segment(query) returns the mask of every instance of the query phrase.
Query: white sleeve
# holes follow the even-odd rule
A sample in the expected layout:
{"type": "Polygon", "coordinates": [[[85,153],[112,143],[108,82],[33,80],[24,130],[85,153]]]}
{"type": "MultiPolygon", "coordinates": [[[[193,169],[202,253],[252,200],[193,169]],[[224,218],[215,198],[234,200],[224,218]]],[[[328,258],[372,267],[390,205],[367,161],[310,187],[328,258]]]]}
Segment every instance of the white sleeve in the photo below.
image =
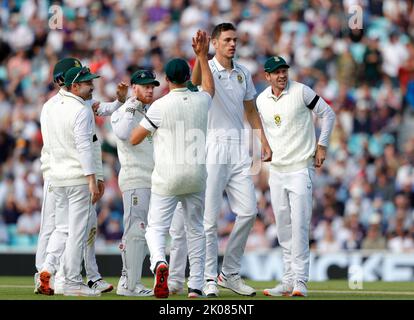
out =
{"type": "Polygon", "coordinates": [[[201,94],[204,95],[206,100],[207,100],[208,108],[208,110],[210,110],[212,103],[212,98],[210,94],[206,91],[201,91],[197,94],[201,94]]]}
{"type": "Polygon", "coordinates": [[[85,176],[88,175],[95,174],[96,172],[92,142],[93,130],[93,118],[91,109],[84,107],[77,113],[75,121],[74,128],[75,146],[79,154],[79,159],[85,176]]]}
{"type": "Polygon", "coordinates": [[[122,107],[122,102],[116,100],[112,102],[101,102],[96,112],[97,115],[100,116],[109,116],[113,114],[121,105],[122,107]]]}
{"type": "Polygon", "coordinates": [[[95,162],[96,174],[96,178],[99,180],[104,181],[103,167],[102,160],[102,154],[101,145],[99,140],[97,140],[93,142],[93,153],[95,162]]]}
{"type": "Polygon", "coordinates": [[[303,98],[305,103],[317,116],[317,117],[322,119],[321,129],[321,133],[319,139],[318,144],[322,146],[328,146],[330,138],[335,122],[336,116],[332,108],[328,105],[324,99],[320,97],[316,99],[317,94],[313,90],[307,86],[304,86],[303,94],[303,98]]]}
{"type": "Polygon", "coordinates": [[[122,108],[117,110],[112,114],[111,119],[111,123],[114,133],[119,139],[124,141],[129,139],[132,129],[134,128],[133,121],[136,111],[139,106],[140,102],[135,100],[133,101],[127,100],[127,101],[122,108]]]}
{"type": "Polygon", "coordinates": [[[141,120],[140,125],[152,133],[156,131],[161,124],[162,119],[161,118],[161,107],[160,105],[157,101],[152,104],[147,112],[145,117],[141,120]]]}

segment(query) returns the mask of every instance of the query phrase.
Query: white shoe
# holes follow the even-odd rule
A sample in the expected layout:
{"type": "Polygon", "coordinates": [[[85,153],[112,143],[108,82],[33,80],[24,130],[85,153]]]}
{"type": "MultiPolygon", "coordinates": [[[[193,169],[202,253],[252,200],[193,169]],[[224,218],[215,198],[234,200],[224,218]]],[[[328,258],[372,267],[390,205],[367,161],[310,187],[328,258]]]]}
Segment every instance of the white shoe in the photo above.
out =
{"type": "Polygon", "coordinates": [[[292,296],[306,297],[307,295],[307,286],[305,282],[301,281],[295,281],[294,287],[293,289],[292,296]]]}
{"type": "Polygon", "coordinates": [[[200,298],[204,296],[202,291],[198,289],[194,289],[190,288],[188,290],[188,298],[200,298]]]}
{"type": "Polygon", "coordinates": [[[251,287],[245,284],[243,280],[241,278],[239,274],[235,274],[227,276],[226,276],[222,273],[221,273],[218,278],[218,285],[225,288],[229,289],[236,293],[240,295],[247,296],[255,296],[256,294],[256,290],[251,287]]]}
{"type": "Polygon", "coordinates": [[[264,289],[263,293],[267,296],[291,296],[293,289],[293,285],[289,284],[281,283],[276,286],[276,287],[269,289],[264,289]]]}
{"type": "Polygon", "coordinates": [[[109,283],[102,279],[98,279],[98,280],[94,282],[90,281],[88,283],[88,287],[92,289],[98,290],[99,292],[104,293],[109,292],[113,290],[113,285],[109,283]]]}
{"type": "Polygon", "coordinates": [[[179,295],[184,293],[184,289],[183,286],[178,285],[174,283],[168,283],[169,293],[172,295],[179,295]]]}
{"type": "Polygon", "coordinates": [[[34,276],[34,293],[36,294],[40,293],[38,292],[40,285],[40,275],[39,273],[35,273],[34,276]]]}
{"type": "Polygon", "coordinates": [[[64,294],[63,290],[65,282],[65,277],[61,275],[57,274],[55,277],[54,282],[54,288],[55,294],[62,295],[64,294]]]}
{"type": "Polygon", "coordinates": [[[147,288],[143,285],[139,283],[136,286],[134,291],[129,290],[127,286],[127,277],[125,276],[121,276],[117,286],[117,289],[116,294],[122,296],[133,296],[146,297],[153,296],[154,294],[152,289],[147,288]]]}
{"type": "Polygon", "coordinates": [[[64,295],[67,296],[89,296],[94,297],[101,296],[101,292],[95,289],[90,289],[87,285],[83,284],[76,286],[69,286],[65,285],[64,288],[64,295]]]}
{"type": "Polygon", "coordinates": [[[116,294],[122,296],[130,296],[145,297],[149,297],[154,295],[153,290],[148,288],[145,288],[142,284],[138,284],[140,285],[137,285],[134,291],[132,291],[122,286],[118,287],[116,293],[116,294]]]}
{"type": "Polygon", "coordinates": [[[207,280],[204,285],[203,290],[204,295],[207,297],[212,297],[210,298],[218,297],[219,295],[219,289],[218,289],[216,281],[212,280],[207,280]]]}

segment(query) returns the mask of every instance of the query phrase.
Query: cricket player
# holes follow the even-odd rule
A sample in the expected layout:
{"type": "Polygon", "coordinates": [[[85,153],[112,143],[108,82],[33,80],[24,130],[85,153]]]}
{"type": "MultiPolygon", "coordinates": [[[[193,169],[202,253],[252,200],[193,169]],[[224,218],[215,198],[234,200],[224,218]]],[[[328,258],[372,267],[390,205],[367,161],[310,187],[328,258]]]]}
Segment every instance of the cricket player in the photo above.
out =
{"type": "MultiPolygon", "coordinates": [[[[67,237],[60,237],[58,232],[52,233],[55,229],[55,209],[56,205],[52,186],[50,183],[50,161],[49,152],[46,145],[44,145],[41,152],[41,168],[44,180],[44,191],[41,216],[41,226],[38,241],[36,255],[36,266],[37,272],[35,275],[35,293],[52,294],[54,289],[54,294],[63,294],[63,285],[64,281],[63,270],[63,264],[59,261],[64,249],[64,244],[67,237]],[[42,269],[50,270],[53,275],[57,271],[55,280],[53,284],[45,283],[39,291],[41,285],[39,275],[42,269]],[[47,255],[47,250],[49,244],[49,252],[55,253],[47,255]],[[54,286],[53,290],[50,285],[54,286]]],[[[89,286],[97,289],[102,292],[108,292],[112,290],[113,286],[105,281],[99,273],[95,255],[95,243],[97,222],[95,206],[91,206],[94,213],[90,221],[88,241],[85,250],[84,258],[85,268],[89,286]]],[[[74,58],[64,58],[55,65],[53,72],[53,76],[54,82],[61,88],[59,92],[47,101],[42,109],[42,113],[52,105],[59,105],[64,95],[64,75],[70,68],[82,66],[80,61],[74,58]]],[[[118,84],[117,95],[118,99],[111,103],[96,103],[92,100],[86,101],[90,106],[93,102],[97,114],[102,115],[108,115],[121,106],[126,97],[127,87],[124,83],[118,84]]],[[[98,187],[102,195],[104,191],[103,174],[98,174],[98,187]]],[[[100,159],[101,149],[99,141],[94,141],[94,148],[96,156],[100,159]]],[[[101,168],[99,161],[98,164],[101,168]]]]}
{"type": "Polygon", "coordinates": [[[257,104],[269,142],[273,152],[273,156],[270,168],[269,183],[273,210],[275,214],[278,239],[283,251],[284,273],[282,282],[274,288],[264,290],[264,294],[268,296],[307,296],[307,283],[309,275],[309,235],[312,210],[312,185],[314,177],[314,167],[321,167],[326,157],[326,151],[335,120],[335,114],[328,104],[309,87],[301,83],[289,80],[288,75],[289,66],[281,56],[268,58],[264,65],[265,76],[270,85],[257,97],[257,104]],[[322,119],[321,133],[317,143],[312,113],[322,119]]]}
{"type": "Polygon", "coordinates": [[[131,83],[134,95],[126,101],[122,107],[112,114],[111,123],[116,139],[118,154],[121,165],[119,176],[119,185],[123,195],[124,217],[123,215],[124,233],[122,238],[121,253],[123,266],[122,273],[117,289],[117,294],[127,296],[153,296],[153,291],[144,287],[141,281],[142,267],[146,254],[147,247],[145,237],[145,232],[147,225],[147,218],[151,193],[151,175],[154,167],[152,138],[150,134],[138,145],[132,145],[129,140],[133,128],[137,127],[143,118],[153,100],[154,87],[161,85],[155,78],[155,74],[148,70],[138,70],[131,76],[131,83]]]}
{"type": "MultiPolygon", "coordinates": [[[[67,91],[63,92],[63,97],[60,105],[52,105],[42,110],[41,123],[41,128],[45,146],[49,152],[51,173],[50,178],[56,203],[55,218],[56,225],[54,233],[67,234],[67,238],[63,245],[65,250],[63,263],[65,279],[64,295],[100,296],[101,292],[94,288],[90,288],[82,282],[81,267],[91,219],[94,212],[91,207],[99,199],[102,194],[98,187],[96,174],[99,167],[97,162],[103,161],[94,154],[93,142],[94,138],[94,125],[92,108],[85,101],[91,99],[93,88],[92,80],[99,76],[90,73],[89,69],[85,67],[74,67],[65,72],[65,84],[67,91]]],[[[53,290],[48,286],[51,274],[45,269],[40,272],[41,290],[49,288],[53,295],[53,290]]]]}
{"type": "Polygon", "coordinates": [[[205,237],[203,225],[206,174],[205,161],[205,139],[209,106],[214,95],[214,82],[209,68],[207,55],[209,44],[209,40],[205,32],[198,31],[193,40],[193,49],[199,60],[203,80],[201,84],[203,91],[199,92],[193,92],[188,89],[186,83],[190,78],[190,69],[188,63],[182,59],[173,59],[165,67],[166,77],[170,90],[169,94],[159,99],[153,103],[147,114],[147,118],[143,119],[138,127],[133,130],[130,138],[131,144],[139,144],[148,134],[153,133],[155,165],[152,177],[152,190],[146,235],[147,242],[150,252],[151,268],[155,275],[154,294],[157,298],[165,298],[169,297],[168,278],[169,268],[165,257],[166,236],[170,227],[174,211],[179,200],[182,204],[184,217],[188,224],[187,235],[190,266],[190,276],[188,282],[188,298],[194,298],[202,296],[203,277],[205,258],[205,237]]]}
{"type": "MultiPolygon", "coordinates": [[[[264,133],[261,122],[254,103],[255,89],[250,72],[243,66],[233,60],[235,53],[237,41],[236,28],[230,23],[223,23],[216,26],[212,33],[212,43],[215,49],[215,56],[208,63],[213,75],[216,91],[208,117],[207,158],[207,181],[204,220],[204,225],[206,236],[206,261],[204,294],[209,297],[216,297],[220,294],[216,284],[245,296],[254,296],[256,293],[254,289],[244,283],[240,276],[241,261],[249,233],[254,223],[257,213],[257,205],[253,181],[248,172],[251,165],[251,159],[248,153],[248,142],[243,139],[244,121],[244,114],[252,128],[259,132],[262,148],[262,161],[271,161],[271,150],[264,133]],[[221,273],[217,278],[218,262],[218,247],[217,222],[223,197],[223,190],[227,193],[232,211],[237,214],[236,222],[230,235],[223,262],[221,273]]],[[[197,58],[192,77],[193,84],[200,85],[199,62],[197,58]]]]}

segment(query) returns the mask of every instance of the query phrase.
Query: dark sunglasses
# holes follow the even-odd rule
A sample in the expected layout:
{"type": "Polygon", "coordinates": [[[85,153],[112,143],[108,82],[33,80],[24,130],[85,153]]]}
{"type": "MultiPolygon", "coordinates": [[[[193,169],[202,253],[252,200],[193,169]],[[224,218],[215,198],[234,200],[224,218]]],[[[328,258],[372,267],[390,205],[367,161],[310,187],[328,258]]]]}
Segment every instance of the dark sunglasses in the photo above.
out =
{"type": "Polygon", "coordinates": [[[146,71],[148,70],[144,71],[138,76],[141,78],[151,78],[155,79],[156,77],[155,73],[152,71],[146,71]]]}

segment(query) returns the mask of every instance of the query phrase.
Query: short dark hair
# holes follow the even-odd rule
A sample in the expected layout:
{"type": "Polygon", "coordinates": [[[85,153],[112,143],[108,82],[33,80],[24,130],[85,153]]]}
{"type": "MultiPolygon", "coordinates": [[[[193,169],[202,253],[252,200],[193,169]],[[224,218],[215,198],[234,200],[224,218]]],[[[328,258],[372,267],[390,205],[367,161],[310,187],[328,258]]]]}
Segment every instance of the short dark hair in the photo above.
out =
{"type": "Polygon", "coordinates": [[[218,39],[222,32],[224,32],[230,30],[236,31],[236,30],[235,26],[231,23],[223,23],[216,25],[213,30],[211,37],[217,39],[218,39]]]}

